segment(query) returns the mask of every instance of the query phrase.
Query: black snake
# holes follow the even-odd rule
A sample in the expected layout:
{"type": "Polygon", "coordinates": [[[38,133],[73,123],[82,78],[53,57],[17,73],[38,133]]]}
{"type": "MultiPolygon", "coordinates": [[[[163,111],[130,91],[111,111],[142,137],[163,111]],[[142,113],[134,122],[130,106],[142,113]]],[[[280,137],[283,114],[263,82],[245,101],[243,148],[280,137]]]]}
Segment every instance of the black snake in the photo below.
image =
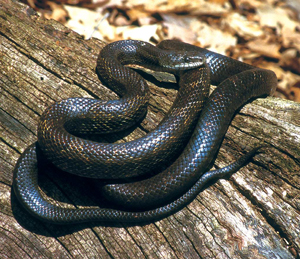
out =
{"type": "Polygon", "coordinates": [[[234,163],[224,168],[207,172],[218,150],[232,118],[238,108],[252,98],[273,93],[277,85],[277,79],[273,71],[258,68],[192,45],[176,41],[163,41],[156,47],[141,41],[126,40],[112,43],[103,48],[97,60],[97,72],[101,80],[108,85],[122,97],[118,100],[104,101],[86,98],[71,98],[59,101],[47,109],[41,117],[38,129],[38,141],[26,149],[19,159],[14,171],[13,188],[18,199],[30,213],[42,220],[63,224],[91,221],[109,221],[136,222],[157,220],[177,211],[193,200],[207,182],[213,178],[222,177],[236,171],[257,151],[256,147],[234,163]],[[41,194],[38,185],[37,149],[55,165],[70,173],[92,178],[115,179],[126,179],[126,181],[105,185],[101,191],[103,195],[121,209],[103,208],[69,209],[50,204],[41,194]],[[129,64],[134,64],[155,70],[173,73],[179,78],[179,91],[173,106],[157,128],[144,137],[127,143],[100,143],[78,137],[78,134],[92,134],[114,132],[130,127],[141,119],[145,114],[149,98],[149,92],[147,84],[139,74],[125,66],[129,64]],[[161,172],[155,172],[171,159],[175,162],[161,172]],[[218,86],[208,98],[210,83],[218,86]],[[175,160],[171,158],[184,148],[183,152],[175,160]],[[146,176],[141,180],[135,180],[142,174],[146,176]]]}

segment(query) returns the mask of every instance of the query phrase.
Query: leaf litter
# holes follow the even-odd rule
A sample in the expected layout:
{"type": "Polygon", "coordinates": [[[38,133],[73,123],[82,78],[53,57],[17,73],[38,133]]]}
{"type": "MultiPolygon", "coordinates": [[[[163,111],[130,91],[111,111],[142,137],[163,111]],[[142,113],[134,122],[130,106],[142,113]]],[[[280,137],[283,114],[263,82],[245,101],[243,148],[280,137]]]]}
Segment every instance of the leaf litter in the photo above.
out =
{"type": "Polygon", "coordinates": [[[155,44],[162,40],[169,39],[177,39],[227,55],[244,62],[257,66],[273,70],[277,75],[279,82],[275,96],[300,102],[300,0],[155,0],[59,0],[55,1],[35,0],[23,0],[46,18],[57,20],[88,39],[94,37],[109,42],[125,39],[133,39],[146,41],[155,44]]]}

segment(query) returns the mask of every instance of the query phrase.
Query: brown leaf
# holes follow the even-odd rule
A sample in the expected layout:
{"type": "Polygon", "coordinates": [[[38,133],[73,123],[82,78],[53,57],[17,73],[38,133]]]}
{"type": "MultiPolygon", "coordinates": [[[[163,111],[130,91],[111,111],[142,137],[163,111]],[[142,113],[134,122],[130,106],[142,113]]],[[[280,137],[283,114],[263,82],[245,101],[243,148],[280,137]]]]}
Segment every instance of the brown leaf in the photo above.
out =
{"type": "Polygon", "coordinates": [[[52,13],[50,14],[46,13],[44,14],[45,18],[49,19],[53,19],[62,23],[65,23],[67,18],[68,18],[68,14],[67,12],[62,5],[54,3],[55,2],[47,1],[47,5],[49,5],[52,11],[52,13]]]}
{"type": "Polygon", "coordinates": [[[250,49],[255,52],[263,55],[269,57],[279,59],[281,55],[279,52],[279,51],[281,47],[278,43],[269,43],[269,42],[268,38],[262,39],[258,38],[258,39],[248,42],[247,45],[249,48],[250,49]]]}
{"type": "Polygon", "coordinates": [[[298,83],[290,89],[289,97],[290,97],[289,99],[294,101],[296,102],[300,102],[300,82],[296,82],[298,83]]]}
{"type": "Polygon", "coordinates": [[[298,57],[298,53],[296,49],[288,49],[282,53],[281,58],[279,63],[281,67],[285,68],[285,69],[293,71],[299,74],[300,74],[300,58],[298,57]]]}

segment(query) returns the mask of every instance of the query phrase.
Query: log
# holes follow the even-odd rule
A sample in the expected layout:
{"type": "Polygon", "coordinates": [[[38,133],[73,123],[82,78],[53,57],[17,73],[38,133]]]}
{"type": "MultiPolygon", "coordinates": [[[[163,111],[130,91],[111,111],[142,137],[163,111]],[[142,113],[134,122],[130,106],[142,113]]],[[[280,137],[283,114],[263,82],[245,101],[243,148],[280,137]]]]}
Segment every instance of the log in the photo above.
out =
{"type": "MultiPolygon", "coordinates": [[[[26,212],[11,193],[12,173],[17,159],[27,146],[36,141],[36,131],[39,118],[43,111],[51,104],[63,98],[81,96],[108,99],[116,99],[117,95],[101,84],[95,72],[97,55],[105,43],[95,39],[85,40],[73,31],[54,21],[41,18],[30,8],[16,1],[2,0],[0,6],[0,144],[0,250],[1,258],[243,258],[298,258],[300,249],[300,173],[300,104],[271,97],[256,100],[246,105],[237,113],[226,135],[219,153],[214,163],[214,167],[222,167],[234,161],[247,150],[260,141],[268,145],[244,167],[227,179],[220,179],[212,183],[203,190],[193,202],[177,213],[159,221],[142,225],[131,225],[119,223],[108,225],[100,222],[76,225],[58,226],[39,221],[26,212]]],[[[55,202],[69,206],[84,206],[97,205],[97,197],[90,197],[87,183],[49,166],[39,180],[42,190],[55,202]]],[[[133,132],[123,138],[127,141],[143,135],[155,127],[164,116],[177,94],[171,83],[150,84],[152,94],[149,110],[145,119],[133,132]]]]}

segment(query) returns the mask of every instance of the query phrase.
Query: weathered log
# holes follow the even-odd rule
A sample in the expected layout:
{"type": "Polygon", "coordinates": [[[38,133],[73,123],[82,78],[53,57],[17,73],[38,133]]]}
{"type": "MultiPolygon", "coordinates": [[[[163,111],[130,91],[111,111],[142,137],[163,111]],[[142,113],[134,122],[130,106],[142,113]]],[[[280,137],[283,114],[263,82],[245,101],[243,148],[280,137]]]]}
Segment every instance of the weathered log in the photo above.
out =
{"type": "MultiPolygon", "coordinates": [[[[27,213],[11,195],[12,171],[19,156],[28,145],[36,141],[36,132],[38,120],[42,112],[52,103],[63,98],[81,96],[108,99],[116,98],[116,95],[100,83],[95,72],[96,60],[97,55],[105,43],[92,39],[87,41],[69,29],[54,21],[41,18],[30,8],[20,3],[9,0],[2,0],[0,4],[0,146],[0,250],[1,258],[175,258],[291,258],[299,256],[300,244],[300,146],[300,104],[270,97],[253,101],[241,109],[232,122],[215,163],[215,167],[222,167],[238,158],[244,151],[259,142],[263,142],[268,146],[247,165],[229,178],[219,180],[209,186],[188,206],[170,217],[150,224],[135,226],[123,224],[107,225],[99,223],[74,226],[57,226],[41,222],[27,213]]],[[[97,204],[97,198],[90,198],[85,194],[87,185],[81,185],[81,181],[66,174],[55,176],[56,169],[49,167],[47,175],[41,175],[40,183],[43,190],[55,200],[80,206],[97,204]]],[[[139,137],[155,127],[169,108],[176,94],[176,89],[162,88],[151,84],[152,98],[147,116],[138,128],[124,139],[128,140],[139,137]]]]}

